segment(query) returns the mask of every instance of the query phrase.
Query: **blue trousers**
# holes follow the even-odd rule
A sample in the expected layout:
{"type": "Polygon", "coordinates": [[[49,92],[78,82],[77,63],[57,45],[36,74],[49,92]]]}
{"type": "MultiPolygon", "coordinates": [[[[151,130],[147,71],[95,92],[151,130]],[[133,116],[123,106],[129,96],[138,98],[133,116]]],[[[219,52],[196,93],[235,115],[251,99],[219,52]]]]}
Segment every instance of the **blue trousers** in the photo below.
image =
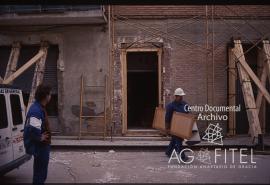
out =
{"type": "Polygon", "coordinates": [[[48,167],[50,151],[50,145],[43,145],[45,146],[38,147],[37,150],[36,154],[34,156],[33,173],[33,184],[44,184],[44,181],[45,183],[47,177],[48,167]]]}
{"type": "MultiPolygon", "coordinates": [[[[172,136],[170,143],[167,148],[166,153],[167,156],[171,156],[172,153],[174,149],[175,149],[178,155],[179,155],[181,151],[183,148],[182,144],[183,140],[183,139],[176,136],[172,136]]],[[[182,159],[186,157],[183,151],[181,154],[181,157],[182,159]]]]}

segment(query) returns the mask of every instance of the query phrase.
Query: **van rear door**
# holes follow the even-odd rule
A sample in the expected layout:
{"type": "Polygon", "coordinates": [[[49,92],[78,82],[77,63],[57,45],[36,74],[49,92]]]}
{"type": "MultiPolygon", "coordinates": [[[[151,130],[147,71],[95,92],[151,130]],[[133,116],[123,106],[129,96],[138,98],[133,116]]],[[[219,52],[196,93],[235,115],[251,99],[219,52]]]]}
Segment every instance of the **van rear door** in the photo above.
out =
{"type": "Polygon", "coordinates": [[[23,101],[22,96],[20,93],[16,94],[11,93],[10,96],[9,100],[10,100],[11,113],[12,127],[11,125],[12,135],[13,148],[14,156],[14,160],[18,159],[18,158],[23,156],[25,153],[25,151],[23,141],[23,132],[25,116],[25,110],[23,101]]]}
{"type": "MultiPolygon", "coordinates": [[[[8,111],[7,101],[8,97],[4,93],[0,93],[0,166],[4,165],[12,161],[13,159],[12,139],[11,129],[8,119],[7,109],[8,111]]],[[[1,88],[0,90],[1,92],[1,88]]]]}

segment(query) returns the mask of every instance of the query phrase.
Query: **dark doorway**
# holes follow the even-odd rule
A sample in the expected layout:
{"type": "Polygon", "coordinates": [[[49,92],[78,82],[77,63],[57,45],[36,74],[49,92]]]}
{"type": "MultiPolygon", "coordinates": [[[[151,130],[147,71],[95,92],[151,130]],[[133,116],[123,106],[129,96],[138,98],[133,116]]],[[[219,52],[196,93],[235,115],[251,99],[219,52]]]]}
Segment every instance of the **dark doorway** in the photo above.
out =
{"type": "Polygon", "coordinates": [[[156,106],[158,106],[158,57],[157,52],[128,52],[127,55],[127,129],[149,129],[152,127],[152,123],[156,106]]]}

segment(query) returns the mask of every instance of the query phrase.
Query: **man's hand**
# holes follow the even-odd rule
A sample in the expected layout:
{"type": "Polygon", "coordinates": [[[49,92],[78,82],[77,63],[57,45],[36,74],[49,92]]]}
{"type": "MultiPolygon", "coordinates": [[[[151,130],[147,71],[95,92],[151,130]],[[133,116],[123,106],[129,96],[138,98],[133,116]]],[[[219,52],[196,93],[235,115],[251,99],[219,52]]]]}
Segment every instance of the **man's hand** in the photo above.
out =
{"type": "Polygon", "coordinates": [[[48,141],[49,137],[49,133],[45,132],[43,134],[42,132],[41,138],[41,142],[45,142],[48,141]]]}

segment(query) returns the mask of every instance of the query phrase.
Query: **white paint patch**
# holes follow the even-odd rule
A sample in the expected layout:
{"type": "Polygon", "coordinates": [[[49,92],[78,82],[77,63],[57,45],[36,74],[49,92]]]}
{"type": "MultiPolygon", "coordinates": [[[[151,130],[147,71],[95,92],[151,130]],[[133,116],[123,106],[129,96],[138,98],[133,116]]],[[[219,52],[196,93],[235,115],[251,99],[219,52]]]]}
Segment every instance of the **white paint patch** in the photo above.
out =
{"type": "Polygon", "coordinates": [[[114,181],[120,180],[120,178],[115,176],[114,175],[114,174],[110,172],[106,172],[103,177],[104,178],[98,179],[97,178],[96,183],[106,183],[114,181]]]}

